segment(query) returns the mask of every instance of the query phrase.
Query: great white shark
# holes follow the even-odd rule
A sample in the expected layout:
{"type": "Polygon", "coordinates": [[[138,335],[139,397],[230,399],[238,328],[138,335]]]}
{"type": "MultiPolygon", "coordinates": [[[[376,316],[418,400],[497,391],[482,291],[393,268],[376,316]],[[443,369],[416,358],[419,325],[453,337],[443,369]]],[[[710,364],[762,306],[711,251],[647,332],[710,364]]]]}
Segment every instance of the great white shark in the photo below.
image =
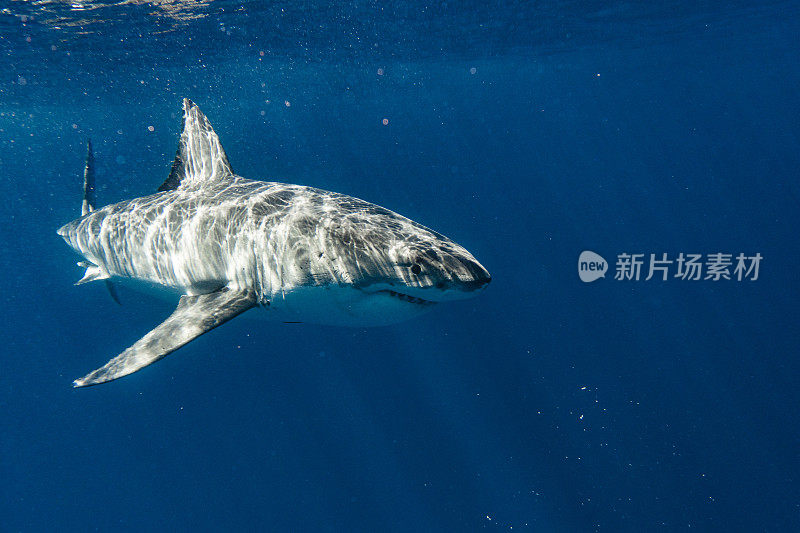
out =
{"type": "Polygon", "coordinates": [[[191,100],[183,99],[183,130],[170,174],[157,193],[95,209],[94,162],[90,143],[84,173],[83,215],[57,230],[70,246],[84,258],[85,275],[77,284],[104,279],[116,301],[113,279],[142,282],[181,295],[176,309],[167,319],[105,365],[74,381],[76,387],[100,384],[128,375],[162,358],[206,332],[250,309],[259,308],[263,317],[277,320],[353,326],[371,326],[397,323],[430,310],[438,302],[475,297],[491,280],[490,274],[466,249],[440,234],[387,209],[353,197],[306,186],[249,180],[235,174],[208,119],[191,100]]]}

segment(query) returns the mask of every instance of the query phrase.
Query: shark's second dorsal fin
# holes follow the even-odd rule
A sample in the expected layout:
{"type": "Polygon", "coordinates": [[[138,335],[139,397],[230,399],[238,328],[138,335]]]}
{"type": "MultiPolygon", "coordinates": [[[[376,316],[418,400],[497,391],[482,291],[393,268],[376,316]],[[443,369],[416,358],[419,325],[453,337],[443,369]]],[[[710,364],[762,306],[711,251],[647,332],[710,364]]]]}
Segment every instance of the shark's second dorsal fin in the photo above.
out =
{"type": "Polygon", "coordinates": [[[183,99],[183,129],[180,139],[180,144],[173,162],[170,174],[157,191],[166,191],[181,188],[200,188],[228,178],[233,175],[229,162],[218,137],[206,117],[190,99],[183,99]]]}
{"type": "Polygon", "coordinates": [[[94,210],[95,202],[95,181],[94,160],[91,139],[87,143],[87,153],[84,172],[84,194],[82,204],[81,216],[84,216],[94,210]]]}

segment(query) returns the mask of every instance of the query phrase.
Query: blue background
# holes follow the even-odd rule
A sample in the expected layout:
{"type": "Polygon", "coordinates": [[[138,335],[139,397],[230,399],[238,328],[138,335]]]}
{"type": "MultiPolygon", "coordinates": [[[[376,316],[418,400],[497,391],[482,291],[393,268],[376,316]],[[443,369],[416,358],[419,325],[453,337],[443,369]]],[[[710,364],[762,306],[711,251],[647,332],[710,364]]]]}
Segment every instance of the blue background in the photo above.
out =
{"type": "Polygon", "coordinates": [[[0,529],[11,531],[87,530],[462,531],[482,530],[593,531],[787,531],[800,529],[798,335],[800,68],[797,61],[800,7],[797,2],[412,2],[143,2],[137,5],[7,1],[0,3],[0,181],[3,307],[0,347],[0,529]],[[350,329],[236,319],[136,375],[96,388],[73,390],[70,383],[120,352],[171,313],[170,304],[120,288],[123,307],[116,306],[101,284],[72,286],[82,273],[55,229],[78,215],[85,140],[94,141],[100,204],[152,193],[166,177],[177,144],[182,97],[193,98],[213,122],[236,172],[246,177],[312,185],[373,201],[442,232],[469,248],[494,276],[492,285],[477,299],[443,305],[424,317],[390,328],[350,329]],[[577,255],[588,248],[614,263],[617,253],[762,253],[758,281],[579,281],[577,255]]]}

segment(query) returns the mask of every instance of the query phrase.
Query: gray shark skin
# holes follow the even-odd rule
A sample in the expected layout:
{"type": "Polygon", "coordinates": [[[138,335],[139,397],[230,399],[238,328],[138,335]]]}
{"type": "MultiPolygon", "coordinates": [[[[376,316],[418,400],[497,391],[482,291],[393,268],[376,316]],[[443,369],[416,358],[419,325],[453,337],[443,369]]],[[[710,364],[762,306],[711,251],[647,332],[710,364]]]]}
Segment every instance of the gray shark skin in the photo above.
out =
{"type": "Polygon", "coordinates": [[[466,249],[447,238],[389,210],[349,196],[305,186],[248,180],[234,174],[214,130],[195,104],[185,98],[183,131],[171,174],[155,194],[94,209],[93,161],[90,144],[84,183],[83,215],[57,230],[67,243],[85,259],[86,274],[78,283],[96,280],[116,280],[141,282],[182,295],[174,313],[136,343],[102,367],[73,382],[76,387],[99,384],[128,375],[160,359],[204,333],[254,307],[267,319],[355,326],[394,324],[428,311],[438,302],[473,297],[492,280],[488,272],[466,249]]]}

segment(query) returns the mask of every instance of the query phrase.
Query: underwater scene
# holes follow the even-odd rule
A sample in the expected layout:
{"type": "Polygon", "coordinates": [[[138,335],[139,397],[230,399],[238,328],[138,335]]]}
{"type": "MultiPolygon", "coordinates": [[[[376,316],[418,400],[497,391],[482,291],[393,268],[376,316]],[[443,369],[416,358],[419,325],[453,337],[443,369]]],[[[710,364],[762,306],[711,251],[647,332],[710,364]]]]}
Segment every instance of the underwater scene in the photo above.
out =
{"type": "Polygon", "coordinates": [[[620,532],[800,531],[800,343],[798,323],[800,228],[800,3],[793,1],[454,1],[1,0],[0,10],[0,168],[3,324],[0,330],[0,531],[620,532]]]}

